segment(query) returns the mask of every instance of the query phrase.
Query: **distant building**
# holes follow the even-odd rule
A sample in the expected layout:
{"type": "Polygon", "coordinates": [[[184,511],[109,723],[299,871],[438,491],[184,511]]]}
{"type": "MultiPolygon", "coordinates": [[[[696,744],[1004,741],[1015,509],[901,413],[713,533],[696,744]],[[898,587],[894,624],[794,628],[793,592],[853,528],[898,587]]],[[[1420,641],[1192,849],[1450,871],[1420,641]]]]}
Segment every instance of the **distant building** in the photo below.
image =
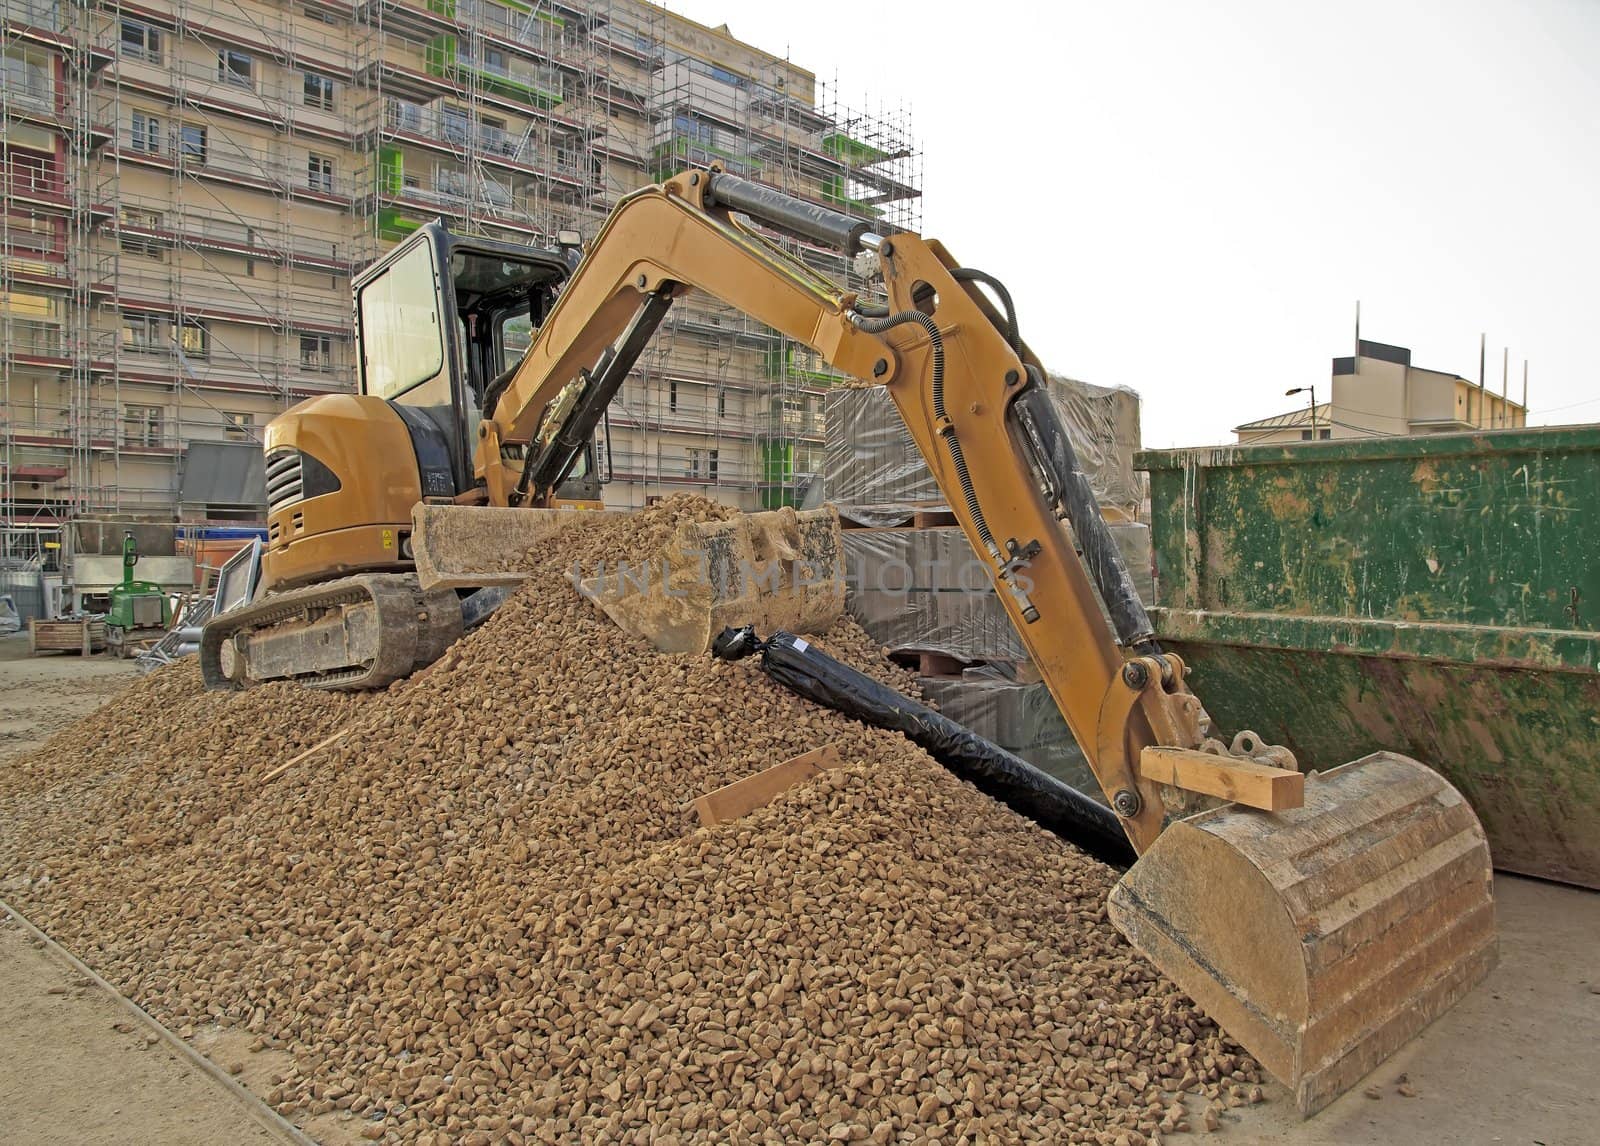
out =
{"type": "Polygon", "coordinates": [[[1526,425],[1526,408],[1461,376],[1414,366],[1408,348],[1361,339],[1358,356],[1333,358],[1328,401],[1239,425],[1234,430],[1238,444],[1289,444],[1325,439],[1422,434],[1519,427],[1526,425]]]}

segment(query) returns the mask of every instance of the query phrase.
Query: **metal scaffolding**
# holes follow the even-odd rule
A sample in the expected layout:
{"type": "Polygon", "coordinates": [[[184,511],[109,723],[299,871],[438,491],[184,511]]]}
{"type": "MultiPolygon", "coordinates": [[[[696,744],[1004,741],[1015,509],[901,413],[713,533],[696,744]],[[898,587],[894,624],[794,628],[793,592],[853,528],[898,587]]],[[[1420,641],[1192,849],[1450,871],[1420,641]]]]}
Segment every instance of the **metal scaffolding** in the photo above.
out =
{"type": "MultiPolygon", "coordinates": [[[[807,71],[639,0],[151,0],[134,10],[109,0],[2,0],[6,82],[0,89],[0,255],[0,524],[8,553],[19,529],[31,537],[86,512],[158,512],[180,521],[249,516],[248,507],[183,502],[184,460],[196,440],[254,447],[267,420],[298,400],[352,388],[349,280],[361,267],[425,222],[441,217],[454,229],[546,245],[564,228],[592,235],[620,196],[683,166],[710,162],[830,206],[907,227],[917,225],[917,157],[906,113],[857,114],[835,105],[807,71]]],[[[803,496],[820,444],[820,394],[832,379],[797,346],[710,300],[687,300],[676,308],[613,409],[611,498],[631,504],[676,488],[702,488],[741,504],[777,504],[803,496]]],[[[789,242],[811,265],[853,286],[849,264],[834,253],[789,242]]]]}

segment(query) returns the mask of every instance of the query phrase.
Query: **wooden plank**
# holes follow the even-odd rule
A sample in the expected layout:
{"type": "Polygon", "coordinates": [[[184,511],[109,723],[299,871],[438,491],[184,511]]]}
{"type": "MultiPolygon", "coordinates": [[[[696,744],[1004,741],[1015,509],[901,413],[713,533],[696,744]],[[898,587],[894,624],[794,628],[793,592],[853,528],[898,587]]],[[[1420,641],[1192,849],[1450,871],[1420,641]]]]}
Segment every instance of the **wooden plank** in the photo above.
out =
{"type": "Polygon", "coordinates": [[[295,756],[262,777],[260,783],[264,784],[280,775],[291,767],[348,735],[351,729],[347,728],[335,733],[295,756]]]}
{"type": "Polygon", "coordinates": [[[1280,811],[1302,807],[1304,803],[1304,774],[1265,765],[1253,761],[1167,746],[1147,746],[1141,751],[1140,770],[1143,776],[1157,782],[1268,811],[1280,811]]]}
{"type": "Polygon", "coordinates": [[[703,826],[711,826],[738,818],[769,803],[786,790],[840,764],[837,745],[829,744],[799,755],[752,775],[719,788],[698,798],[694,805],[703,826]]]}

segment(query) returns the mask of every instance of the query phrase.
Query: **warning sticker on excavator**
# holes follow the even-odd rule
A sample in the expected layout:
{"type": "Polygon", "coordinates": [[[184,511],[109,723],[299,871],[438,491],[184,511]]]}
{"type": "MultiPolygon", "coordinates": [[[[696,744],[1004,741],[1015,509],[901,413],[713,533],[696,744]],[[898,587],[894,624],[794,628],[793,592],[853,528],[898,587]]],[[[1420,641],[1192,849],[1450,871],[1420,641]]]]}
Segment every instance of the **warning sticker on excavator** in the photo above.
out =
{"type": "Polygon", "coordinates": [[[381,535],[383,549],[392,549],[394,546],[394,537],[393,530],[389,529],[383,529],[381,535]]]}

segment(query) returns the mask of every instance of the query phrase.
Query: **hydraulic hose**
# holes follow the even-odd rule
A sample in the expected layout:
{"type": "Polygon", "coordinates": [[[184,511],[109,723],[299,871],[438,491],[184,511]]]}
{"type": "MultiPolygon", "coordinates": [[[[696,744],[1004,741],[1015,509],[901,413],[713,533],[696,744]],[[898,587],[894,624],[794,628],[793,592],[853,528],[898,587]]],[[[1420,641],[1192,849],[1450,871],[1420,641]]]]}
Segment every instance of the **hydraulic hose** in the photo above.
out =
{"type": "Polygon", "coordinates": [[[884,317],[863,316],[858,311],[855,321],[859,329],[868,334],[880,334],[904,324],[918,324],[929,336],[932,361],[931,389],[933,412],[956,474],[967,511],[979,536],[990,556],[999,559],[1001,554],[983,515],[957,435],[947,416],[944,391],[945,373],[945,354],[941,334],[930,316],[914,308],[884,317]]]}
{"type": "Polygon", "coordinates": [[[1020,357],[1022,352],[1022,346],[1014,303],[1007,289],[999,279],[985,272],[972,268],[951,268],[949,272],[952,278],[962,282],[973,281],[989,286],[995,293],[1001,303],[1006,315],[1006,326],[1001,330],[1013,351],[1020,357]]]}

